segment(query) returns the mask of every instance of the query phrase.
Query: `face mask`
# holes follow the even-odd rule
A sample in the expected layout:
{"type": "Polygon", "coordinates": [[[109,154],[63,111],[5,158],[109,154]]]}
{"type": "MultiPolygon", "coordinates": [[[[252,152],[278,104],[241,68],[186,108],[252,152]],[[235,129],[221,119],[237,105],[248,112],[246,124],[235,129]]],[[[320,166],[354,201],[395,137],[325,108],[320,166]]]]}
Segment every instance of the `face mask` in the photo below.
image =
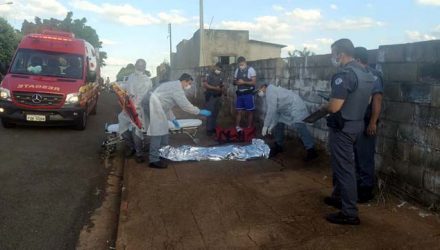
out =
{"type": "Polygon", "coordinates": [[[144,71],[136,69],[135,72],[136,73],[141,75],[144,74],[144,71]]]}
{"type": "Polygon", "coordinates": [[[221,73],[221,72],[222,71],[218,70],[213,71],[216,73],[214,74],[218,74],[217,75],[221,73]]]}
{"type": "Polygon", "coordinates": [[[263,91],[259,91],[258,94],[259,97],[264,97],[265,95],[265,93],[263,91]]]}
{"type": "Polygon", "coordinates": [[[335,67],[339,67],[341,64],[341,63],[338,59],[337,57],[333,56],[332,55],[331,61],[333,66],[335,67]]]}
{"type": "Polygon", "coordinates": [[[188,85],[184,87],[184,90],[187,90],[191,89],[191,85],[188,85]]]}
{"type": "Polygon", "coordinates": [[[239,66],[240,69],[243,70],[246,68],[246,65],[242,65],[244,66],[239,66]]]}

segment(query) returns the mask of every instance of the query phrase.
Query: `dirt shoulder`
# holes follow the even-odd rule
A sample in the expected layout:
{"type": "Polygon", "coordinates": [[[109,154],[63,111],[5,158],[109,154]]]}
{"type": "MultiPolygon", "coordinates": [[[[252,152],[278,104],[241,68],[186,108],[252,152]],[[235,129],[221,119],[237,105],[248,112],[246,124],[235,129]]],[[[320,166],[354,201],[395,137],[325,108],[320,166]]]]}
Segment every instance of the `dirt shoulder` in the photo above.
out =
{"type": "MultiPolygon", "coordinates": [[[[303,150],[295,141],[291,141],[286,152],[274,160],[259,160],[244,162],[227,161],[171,163],[168,169],[163,170],[151,169],[144,164],[137,164],[132,159],[127,162],[124,175],[124,191],[118,230],[117,249],[160,249],[165,248],[190,249],[211,248],[215,249],[236,248],[305,249],[436,249],[440,244],[440,221],[438,217],[390,196],[383,195],[376,201],[369,204],[359,206],[361,222],[360,226],[343,226],[328,224],[323,216],[336,210],[323,204],[322,199],[331,192],[331,176],[327,157],[323,156],[316,162],[306,165],[301,161],[303,150]]],[[[190,144],[190,140],[184,136],[171,137],[172,144],[190,144]]],[[[215,143],[204,138],[205,145],[215,143]]]]}

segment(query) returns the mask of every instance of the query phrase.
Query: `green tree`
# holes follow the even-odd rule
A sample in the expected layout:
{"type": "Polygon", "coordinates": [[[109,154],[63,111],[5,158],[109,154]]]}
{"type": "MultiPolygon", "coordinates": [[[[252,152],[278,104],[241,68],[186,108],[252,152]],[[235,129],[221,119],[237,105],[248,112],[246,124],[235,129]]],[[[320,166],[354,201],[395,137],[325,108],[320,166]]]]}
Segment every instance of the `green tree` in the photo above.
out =
{"type": "Polygon", "coordinates": [[[4,64],[9,64],[11,61],[18,44],[21,36],[14,29],[5,19],[0,17],[0,62],[4,64]]]}
{"type": "MultiPolygon", "coordinates": [[[[116,77],[117,82],[118,81],[122,81],[123,80],[125,76],[129,76],[131,74],[135,72],[135,65],[131,63],[129,64],[127,64],[127,66],[120,69],[116,77]]],[[[151,77],[151,72],[147,70],[146,69],[145,74],[149,77],[151,77]]]]}
{"type": "Polygon", "coordinates": [[[157,78],[160,83],[163,82],[172,80],[170,78],[171,72],[171,68],[170,64],[166,61],[164,61],[156,68],[157,74],[157,78]]]}
{"type": "Polygon", "coordinates": [[[135,72],[135,68],[134,64],[130,63],[125,67],[121,68],[116,77],[117,81],[121,81],[125,78],[124,77],[129,75],[135,72]]]}
{"type": "Polygon", "coordinates": [[[306,57],[315,55],[315,53],[311,51],[306,47],[304,47],[302,51],[300,50],[294,50],[293,52],[289,51],[288,53],[289,57],[306,57]]]}
{"type": "MultiPolygon", "coordinates": [[[[66,16],[63,20],[59,20],[54,18],[46,19],[42,19],[36,16],[33,23],[26,20],[22,23],[21,33],[24,35],[31,33],[37,33],[41,32],[46,29],[53,30],[57,30],[74,33],[75,37],[86,40],[96,48],[102,48],[102,44],[97,33],[95,29],[90,26],[86,25],[87,21],[87,18],[77,19],[73,19],[73,12],[68,12],[66,16]]],[[[105,59],[107,59],[107,53],[103,51],[100,51],[100,65],[105,67],[105,59]]]]}

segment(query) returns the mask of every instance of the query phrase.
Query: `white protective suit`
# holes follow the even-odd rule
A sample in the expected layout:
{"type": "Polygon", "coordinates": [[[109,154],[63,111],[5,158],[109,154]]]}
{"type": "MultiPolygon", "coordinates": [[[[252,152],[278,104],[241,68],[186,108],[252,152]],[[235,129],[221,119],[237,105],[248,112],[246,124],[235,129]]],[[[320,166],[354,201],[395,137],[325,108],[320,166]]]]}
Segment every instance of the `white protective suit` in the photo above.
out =
{"type": "Polygon", "coordinates": [[[172,81],[168,82],[165,82],[159,85],[151,94],[149,102],[149,108],[150,112],[149,121],[149,127],[147,133],[150,136],[161,136],[169,134],[169,129],[168,120],[172,120],[176,118],[172,112],[172,108],[177,105],[184,111],[196,115],[200,113],[200,109],[189,102],[181,85],[180,81],[172,81]]]}
{"type": "MultiPolygon", "coordinates": [[[[127,82],[121,87],[125,89],[133,102],[136,106],[136,110],[139,116],[140,121],[143,123],[144,119],[143,118],[144,112],[142,108],[141,103],[142,99],[147,92],[152,88],[152,82],[150,78],[145,74],[137,72],[133,72],[128,78],[127,82]]],[[[136,125],[134,124],[126,113],[126,112],[122,111],[118,116],[119,126],[119,133],[121,134],[129,129],[134,128],[136,129],[136,134],[141,138],[143,138],[142,134],[142,130],[138,129],[136,125]]],[[[146,129],[145,124],[143,124],[143,129],[147,130],[146,129]]]]}
{"type": "Polygon", "coordinates": [[[307,117],[309,114],[304,102],[300,96],[292,91],[284,88],[273,85],[268,85],[266,91],[265,97],[266,101],[266,113],[264,121],[264,127],[273,128],[278,123],[283,123],[291,127],[294,123],[303,123],[303,119],[307,117]]]}

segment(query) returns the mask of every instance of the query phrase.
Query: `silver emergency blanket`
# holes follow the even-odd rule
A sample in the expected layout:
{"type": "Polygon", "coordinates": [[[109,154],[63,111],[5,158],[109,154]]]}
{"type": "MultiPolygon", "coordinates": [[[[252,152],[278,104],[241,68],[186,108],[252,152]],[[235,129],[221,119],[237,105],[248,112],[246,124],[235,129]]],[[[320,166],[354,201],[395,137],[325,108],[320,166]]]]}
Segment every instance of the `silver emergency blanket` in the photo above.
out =
{"type": "Polygon", "coordinates": [[[199,161],[208,160],[212,161],[231,160],[244,161],[252,159],[263,158],[268,158],[270,152],[270,148],[263,140],[259,139],[253,139],[252,144],[243,146],[236,145],[232,145],[213,147],[197,147],[193,146],[185,145],[179,147],[165,146],[160,149],[160,156],[169,160],[174,161],[199,161]]]}

